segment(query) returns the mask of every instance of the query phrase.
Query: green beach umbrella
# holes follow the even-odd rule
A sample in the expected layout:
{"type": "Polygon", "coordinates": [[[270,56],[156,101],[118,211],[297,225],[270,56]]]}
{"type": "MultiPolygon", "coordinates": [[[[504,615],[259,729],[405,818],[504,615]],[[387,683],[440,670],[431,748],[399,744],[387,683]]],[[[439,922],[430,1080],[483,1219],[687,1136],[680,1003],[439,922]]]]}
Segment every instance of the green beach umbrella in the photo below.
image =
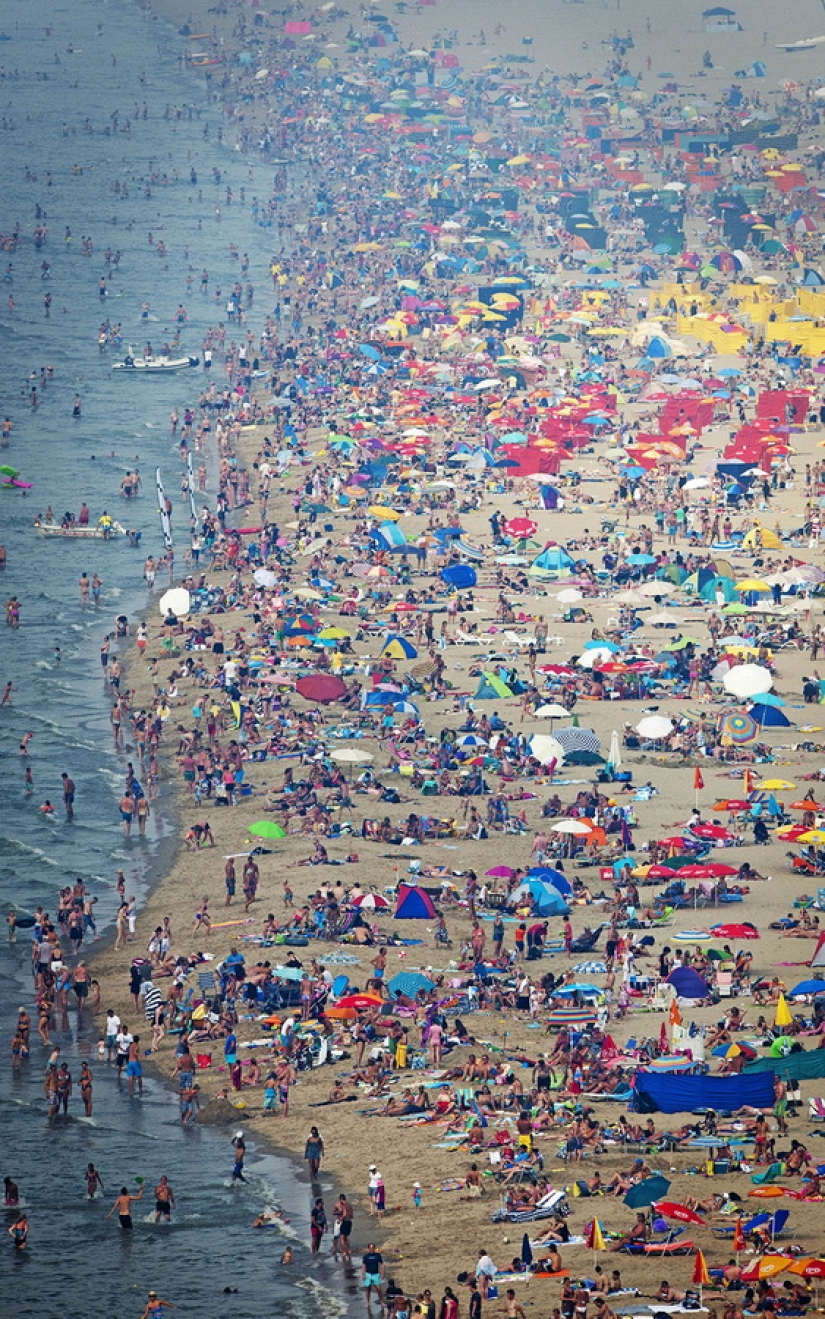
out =
{"type": "Polygon", "coordinates": [[[286,830],[274,821],[267,820],[263,820],[254,823],[249,827],[247,832],[252,836],[270,840],[280,839],[286,837],[286,830]]]}

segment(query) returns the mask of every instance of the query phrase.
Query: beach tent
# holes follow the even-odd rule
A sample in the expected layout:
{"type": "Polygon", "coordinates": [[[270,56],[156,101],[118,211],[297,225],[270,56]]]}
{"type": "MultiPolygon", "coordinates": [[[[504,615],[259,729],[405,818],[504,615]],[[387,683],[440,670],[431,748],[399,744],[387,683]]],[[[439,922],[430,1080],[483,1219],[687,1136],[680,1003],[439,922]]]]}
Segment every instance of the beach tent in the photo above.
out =
{"type": "Polygon", "coordinates": [[[738,600],[738,595],[734,583],[730,578],[721,575],[713,577],[699,587],[699,597],[710,602],[716,602],[717,592],[720,592],[726,603],[738,600]]]}
{"type": "Polygon", "coordinates": [[[488,672],[483,672],[474,699],[479,700],[486,700],[505,699],[511,697],[515,694],[511,687],[495,674],[488,672]]]}
{"type": "Polygon", "coordinates": [[[778,535],[773,531],[765,527],[755,527],[744,536],[742,544],[744,548],[749,549],[755,548],[757,543],[757,534],[761,532],[761,543],[763,548],[770,549],[776,549],[781,548],[781,541],[778,535]]]}
{"type": "Polygon", "coordinates": [[[566,915],[569,910],[558,889],[536,878],[526,880],[515,889],[509,900],[509,905],[517,907],[530,901],[533,914],[543,917],[566,915]]]}
{"type": "Polygon", "coordinates": [[[756,702],[748,708],[748,712],[761,728],[785,728],[793,726],[792,722],[782,710],[770,704],[756,702]]]}
{"type": "Polygon", "coordinates": [[[398,549],[407,544],[404,533],[397,524],[390,521],[386,521],[370,532],[370,537],[376,544],[382,548],[398,549]]]}
{"type": "Polygon", "coordinates": [[[809,964],[811,968],[825,967],[825,930],[820,935],[817,945],[812,958],[809,964]]]}
{"type": "MultiPolygon", "coordinates": [[[[525,882],[536,879],[555,888],[561,895],[566,895],[572,892],[572,886],[566,876],[561,872],[552,867],[544,866],[536,866],[529,871],[525,877],[525,882]]],[[[825,981],[822,988],[825,989],[825,981]]]]}
{"type": "Polygon", "coordinates": [[[710,991],[704,979],[690,967],[682,966],[674,969],[667,978],[666,983],[672,984],[678,997],[686,999],[706,999],[710,997],[710,991]]]}
{"type": "Polygon", "coordinates": [[[418,652],[414,645],[404,637],[398,636],[392,636],[386,642],[381,652],[382,656],[385,656],[396,659],[412,659],[417,657],[418,652]]]}
{"type": "Polygon", "coordinates": [[[528,569],[528,575],[561,575],[571,572],[574,565],[573,558],[560,546],[547,546],[534,560],[528,569]]]}
{"type": "Polygon", "coordinates": [[[635,1080],[638,1112],[658,1110],[665,1113],[690,1112],[702,1109],[731,1112],[748,1105],[754,1108],[768,1109],[773,1106],[774,1077],[772,1070],[754,1074],[746,1072],[737,1076],[700,1075],[638,1071],[635,1080]]]}
{"type": "Polygon", "coordinates": [[[436,914],[433,902],[428,893],[422,889],[404,884],[399,884],[397,892],[397,904],[394,916],[398,919],[435,919],[436,914]]]}

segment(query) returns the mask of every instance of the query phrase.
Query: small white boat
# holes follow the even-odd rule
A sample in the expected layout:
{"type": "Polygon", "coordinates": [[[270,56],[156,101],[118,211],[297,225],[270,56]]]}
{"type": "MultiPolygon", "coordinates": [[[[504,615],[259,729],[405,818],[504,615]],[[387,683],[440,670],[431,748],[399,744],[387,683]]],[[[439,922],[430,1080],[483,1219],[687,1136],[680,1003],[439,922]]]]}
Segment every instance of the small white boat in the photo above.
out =
{"type": "Polygon", "coordinates": [[[84,540],[89,539],[111,540],[120,535],[127,535],[126,529],[119,522],[113,522],[108,527],[71,525],[67,526],[57,523],[43,523],[35,521],[34,525],[37,532],[43,535],[84,540]]]}
{"type": "Polygon", "coordinates": [[[776,45],[778,49],[786,53],[794,53],[812,50],[825,41],[825,36],[803,38],[793,43],[781,44],[776,45]]]}
{"type": "Polygon", "coordinates": [[[144,357],[130,354],[126,355],[123,361],[113,364],[112,370],[117,371],[152,374],[165,373],[171,373],[199,366],[199,358],[190,356],[177,358],[156,356],[144,357]]]}

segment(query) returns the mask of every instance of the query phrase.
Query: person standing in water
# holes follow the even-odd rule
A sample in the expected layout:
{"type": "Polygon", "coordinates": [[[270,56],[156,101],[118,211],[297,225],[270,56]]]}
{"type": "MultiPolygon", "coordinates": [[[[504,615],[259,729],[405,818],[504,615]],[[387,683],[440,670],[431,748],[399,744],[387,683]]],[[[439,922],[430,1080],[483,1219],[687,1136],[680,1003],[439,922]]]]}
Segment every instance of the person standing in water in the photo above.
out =
{"type": "Polygon", "coordinates": [[[166,1175],[162,1175],[155,1189],[155,1224],[163,1218],[168,1223],[171,1218],[171,1211],[175,1206],[175,1199],[173,1190],[169,1184],[166,1175]]]}
{"type": "Polygon", "coordinates": [[[151,1291],[148,1294],[148,1300],[141,1319],[162,1319],[162,1312],[164,1308],[178,1308],[175,1304],[158,1297],[157,1292],[151,1291]]]}
{"type": "Polygon", "coordinates": [[[87,1190],[87,1198],[91,1200],[95,1199],[97,1191],[105,1192],[105,1188],[101,1177],[94,1164],[89,1162],[84,1173],[87,1190]]]}
{"type": "Polygon", "coordinates": [[[8,1229],[8,1234],[11,1238],[15,1249],[18,1250],[26,1248],[29,1231],[27,1215],[23,1212],[8,1229]]]}
{"type": "Polygon", "coordinates": [[[122,1187],[107,1216],[107,1221],[117,1212],[122,1231],[132,1231],[133,1223],[131,1215],[131,1204],[142,1199],[143,1191],[142,1185],[139,1192],[135,1195],[129,1193],[126,1187],[122,1187]]]}

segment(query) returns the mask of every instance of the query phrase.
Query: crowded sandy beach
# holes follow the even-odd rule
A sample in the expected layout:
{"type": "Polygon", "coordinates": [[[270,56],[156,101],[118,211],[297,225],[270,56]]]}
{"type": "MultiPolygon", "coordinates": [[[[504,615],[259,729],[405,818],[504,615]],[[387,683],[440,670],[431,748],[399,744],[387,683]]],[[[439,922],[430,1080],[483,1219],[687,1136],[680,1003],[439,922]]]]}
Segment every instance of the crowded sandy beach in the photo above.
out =
{"type": "MultiPolygon", "coordinates": [[[[88,349],[129,370],[179,370],[180,401],[167,421],[179,471],[122,478],[144,512],[157,491],[165,553],[139,555],[147,605],[101,644],[100,671],[123,782],[108,808],[128,859],[163,803],[173,803],[181,837],[173,864],[139,905],[124,862],[113,936],[95,944],[94,891],[68,876],[52,904],[10,915],[9,941],[34,939],[32,995],[10,1049],[14,1068],[45,1066],[44,1112],[53,1123],[93,1091],[49,1053],[60,1014],[92,1012],[99,1031],[94,1083],[161,1104],[162,1121],[221,1132],[234,1193],[244,1196],[246,1146],[286,1151],[302,1169],[275,1209],[238,1209],[238,1232],[261,1227],[268,1268],[310,1273],[318,1255],[373,1308],[442,1319],[540,1309],[570,1319],[707,1310],[726,1319],[818,1309],[825,1118],[822,723],[825,292],[817,6],[790,32],[784,16],[691,7],[674,48],[662,16],[639,3],[554,5],[552,31],[534,5],[500,15],[456,4],[174,15],[182,57],[223,107],[224,139],[258,171],[243,198],[221,183],[205,223],[230,229],[239,204],[272,234],[269,268],[253,269],[241,245],[231,289],[191,263],[169,339],[127,346],[112,317],[88,349]],[[184,299],[215,302],[214,323],[193,354],[184,299]],[[309,1234],[283,1245],[289,1217],[308,1217],[309,1234]]],[[[40,512],[38,535],[74,535],[98,524],[102,495],[77,513],[40,512]]],[[[47,812],[71,823],[91,808],[67,773],[47,812]]],[[[36,1213],[9,1223],[14,1250],[36,1247],[36,1213]]],[[[127,1187],[109,1212],[129,1232],[135,1191],[127,1187]]],[[[155,1220],[175,1219],[174,1195],[158,1182],[155,1220]]],[[[24,632],[27,608],[11,597],[5,622],[24,632]]],[[[81,605],[100,603],[93,577],[79,583],[81,605]]]]}

